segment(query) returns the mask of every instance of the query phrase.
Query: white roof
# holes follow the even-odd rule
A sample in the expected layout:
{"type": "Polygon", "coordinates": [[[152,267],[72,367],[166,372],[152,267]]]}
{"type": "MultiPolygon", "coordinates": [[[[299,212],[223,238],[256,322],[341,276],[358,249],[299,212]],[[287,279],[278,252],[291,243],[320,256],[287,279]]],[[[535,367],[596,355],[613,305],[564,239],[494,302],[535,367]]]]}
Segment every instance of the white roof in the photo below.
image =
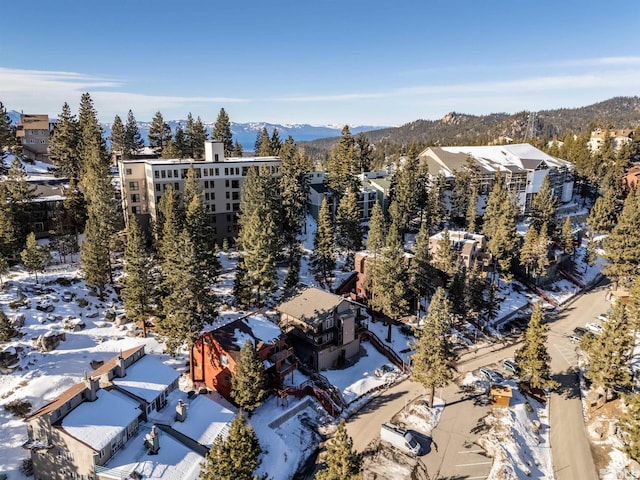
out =
{"type": "Polygon", "coordinates": [[[200,465],[204,458],[156,427],[156,431],[159,436],[159,444],[160,448],[157,454],[149,455],[147,449],[144,445],[145,435],[150,432],[150,428],[145,425],[145,429],[141,428],[137,436],[129,440],[123,449],[119,452],[107,463],[106,468],[115,470],[112,477],[108,471],[99,473],[104,477],[121,479],[120,474],[124,472],[132,473],[133,471],[140,473],[145,480],[194,480],[199,479],[200,465]]]}
{"type": "Polygon", "coordinates": [[[122,396],[113,394],[105,390],[98,390],[96,401],[82,403],[62,419],[62,426],[70,435],[99,451],[107,445],[141,414],[139,404],[131,399],[127,399],[122,396]]]}
{"type": "Polygon", "coordinates": [[[175,421],[172,425],[173,428],[196,441],[202,445],[209,447],[213,444],[214,440],[220,435],[226,438],[229,426],[235,417],[235,408],[230,405],[226,406],[204,395],[199,395],[187,404],[187,416],[184,422],[175,421]]]}
{"type": "Polygon", "coordinates": [[[477,159],[484,158],[503,166],[510,165],[516,165],[521,168],[528,169],[526,165],[523,164],[523,160],[536,160],[543,161],[551,167],[566,167],[571,166],[570,162],[553,157],[529,144],[513,144],[509,145],[481,146],[450,146],[442,147],[442,150],[453,153],[461,153],[468,154],[477,159]]]}
{"type": "Polygon", "coordinates": [[[179,378],[180,373],[164,363],[150,355],[146,355],[140,359],[126,369],[126,374],[124,378],[117,378],[113,380],[114,384],[130,393],[149,402],[154,400],[172,383],[179,378]]]}

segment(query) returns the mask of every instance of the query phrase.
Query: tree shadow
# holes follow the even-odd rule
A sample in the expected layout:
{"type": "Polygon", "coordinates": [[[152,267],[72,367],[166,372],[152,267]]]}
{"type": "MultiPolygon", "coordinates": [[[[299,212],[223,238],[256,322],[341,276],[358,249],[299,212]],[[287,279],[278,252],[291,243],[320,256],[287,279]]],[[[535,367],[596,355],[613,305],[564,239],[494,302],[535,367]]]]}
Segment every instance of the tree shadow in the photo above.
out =
{"type": "Polygon", "coordinates": [[[579,376],[575,370],[571,369],[553,375],[552,378],[560,384],[555,391],[557,394],[566,399],[577,399],[581,398],[579,376]]]}
{"type": "Polygon", "coordinates": [[[392,393],[386,393],[378,395],[374,397],[369,401],[361,408],[357,412],[350,416],[350,421],[354,420],[358,418],[362,415],[370,413],[380,408],[385,404],[403,396],[409,394],[408,390],[403,390],[403,391],[392,393]]]}

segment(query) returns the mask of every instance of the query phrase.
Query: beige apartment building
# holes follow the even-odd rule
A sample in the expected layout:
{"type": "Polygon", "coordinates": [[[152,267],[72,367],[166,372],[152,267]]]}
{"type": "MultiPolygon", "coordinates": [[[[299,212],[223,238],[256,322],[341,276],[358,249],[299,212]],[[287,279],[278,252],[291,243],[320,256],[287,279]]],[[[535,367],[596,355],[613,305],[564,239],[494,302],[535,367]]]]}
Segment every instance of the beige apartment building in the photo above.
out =
{"type": "Polygon", "coordinates": [[[49,138],[53,125],[46,114],[21,114],[21,118],[16,127],[16,135],[22,147],[23,156],[31,160],[44,161],[48,161],[49,151],[49,138]]]}
{"type": "Polygon", "coordinates": [[[121,184],[122,206],[126,222],[133,214],[137,215],[143,227],[148,228],[151,222],[156,220],[160,198],[169,185],[181,194],[184,190],[184,180],[191,165],[200,181],[205,209],[210,216],[215,241],[219,243],[226,238],[232,240],[238,235],[238,225],[237,220],[240,207],[241,192],[248,170],[252,167],[261,168],[266,167],[272,175],[279,176],[281,162],[278,157],[235,157],[225,158],[222,142],[206,141],[205,146],[205,158],[202,162],[191,159],[151,159],[119,160],[118,165],[121,184]]]}

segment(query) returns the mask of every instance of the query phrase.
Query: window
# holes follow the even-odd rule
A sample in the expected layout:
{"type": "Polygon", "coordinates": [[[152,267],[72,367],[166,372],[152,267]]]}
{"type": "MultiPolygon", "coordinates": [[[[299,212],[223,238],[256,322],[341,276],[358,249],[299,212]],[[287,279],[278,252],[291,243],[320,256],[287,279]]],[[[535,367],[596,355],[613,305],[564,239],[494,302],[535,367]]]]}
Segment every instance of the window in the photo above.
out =
{"type": "Polygon", "coordinates": [[[172,178],[173,177],[172,172],[172,170],[168,170],[167,175],[168,178],[172,178]]]}
{"type": "Polygon", "coordinates": [[[156,203],[160,203],[161,197],[159,196],[157,197],[156,198],[156,203]]]}
{"type": "Polygon", "coordinates": [[[211,206],[211,211],[214,212],[216,211],[216,206],[217,205],[213,204],[211,206]]]}
{"type": "Polygon", "coordinates": [[[189,170],[185,168],[183,169],[182,170],[182,177],[183,179],[186,178],[188,171],[189,170]]]}
{"type": "Polygon", "coordinates": [[[140,201],[140,194],[131,194],[131,201],[134,203],[139,203],[140,201]]]}
{"type": "Polygon", "coordinates": [[[221,365],[226,366],[230,365],[229,364],[229,361],[227,356],[223,354],[220,354],[220,361],[221,365]]]}
{"type": "Polygon", "coordinates": [[[139,190],[139,182],[137,181],[130,181],[129,183],[129,187],[131,191],[135,191],[139,190]]]}
{"type": "Polygon", "coordinates": [[[230,197],[230,192],[228,191],[226,191],[225,194],[226,199],[229,199],[230,197]]]}
{"type": "Polygon", "coordinates": [[[161,191],[161,185],[159,184],[155,184],[155,189],[157,192],[161,191]]]}
{"type": "Polygon", "coordinates": [[[248,171],[248,166],[247,168],[246,166],[242,168],[242,176],[246,176],[248,171]]]}
{"type": "Polygon", "coordinates": [[[132,175],[132,169],[128,168],[126,169],[125,170],[125,174],[128,175],[132,175]]]}
{"type": "Polygon", "coordinates": [[[237,200],[241,199],[239,197],[239,192],[235,191],[233,192],[232,193],[232,198],[233,200],[237,200]]]}
{"type": "Polygon", "coordinates": [[[233,203],[233,211],[236,212],[240,210],[240,204],[238,203],[233,203]]]}
{"type": "Polygon", "coordinates": [[[219,168],[215,168],[215,176],[219,176],[219,168]]]}
{"type": "Polygon", "coordinates": [[[162,179],[166,178],[166,172],[167,171],[163,170],[161,172],[161,178],[164,178],[162,179]]]}
{"type": "Polygon", "coordinates": [[[229,181],[230,180],[225,180],[225,187],[228,188],[230,184],[229,181]]]}
{"type": "Polygon", "coordinates": [[[154,173],[154,175],[156,179],[159,178],[159,172],[157,169],[154,173]]]}
{"type": "Polygon", "coordinates": [[[219,161],[219,154],[215,153],[217,154],[214,154],[214,161],[217,162],[219,161]]]}
{"type": "Polygon", "coordinates": [[[205,180],[204,184],[204,188],[207,189],[209,188],[209,181],[207,180],[205,180]]]}
{"type": "Polygon", "coordinates": [[[224,170],[224,175],[227,176],[229,175],[229,170],[230,169],[226,168],[224,170]]]}
{"type": "Polygon", "coordinates": [[[205,177],[209,176],[209,170],[208,168],[204,168],[203,171],[203,176],[205,177]]]}
{"type": "Polygon", "coordinates": [[[131,206],[132,214],[139,214],[141,213],[140,206],[131,206]]]}
{"type": "Polygon", "coordinates": [[[226,210],[229,211],[231,210],[231,206],[230,203],[226,203],[226,210]]]}
{"type": "Polygon", "coordinates": [[[239,180],[232,180],[231,185],[231,187],[236,189],[239,188],[239,180]]]}
{"type": "Polygon", "coordinates": [[[178,178],[178,170],[176,169],[173,170],[174,174],[174,178],[178,178]]]}
{"type": "Polygon", "coordinates": [[[210,196],[209,192],[205,192],[205,201],[209,201],[210,200],[210,196]]]}
{"type": "Polygon", "coordinates": [[[179,191],[179,182],[175,182],[174,185],[174,189],[177,191],[179,191]]]}

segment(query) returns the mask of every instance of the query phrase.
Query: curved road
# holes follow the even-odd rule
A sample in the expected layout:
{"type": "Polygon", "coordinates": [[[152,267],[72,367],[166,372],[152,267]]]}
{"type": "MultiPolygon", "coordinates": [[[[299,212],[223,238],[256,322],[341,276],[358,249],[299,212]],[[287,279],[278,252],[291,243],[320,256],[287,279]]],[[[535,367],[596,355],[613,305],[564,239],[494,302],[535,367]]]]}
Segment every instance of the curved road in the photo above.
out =
{"type": "MultiPolygon", "coordinates": [[[[558,480],[598,480],[590,449],[582,413],[582,406],[575,368],[577,364],[575,345],[570,342],[569,337],[574,328],[594,320],[597,315],[606,311],[611,306],[605,299],[606,291],[596,290],[579,296],[549,321],[550,328],[547,346],[551,357],[551,368],[555,379],[561,383],[561,387],[550,397],[550,437],[555,475],[558,480]]],[[[491,459],[487,459],[472,444],[480,433],[474,429],[479,418],[485,415],[489,407],[477,398],[472,398],[460,391],[456,385],[451,385],[436,394],[447,402],[437,428],[433,432],[433,439],[437,444],[422,459],[432,480],[439,478],[486,478],[491,466],[491,459]]],[[[422,386],[407,380],[380,394],[350,418],[347,428],[357,450],[362,452],[370,442],[379,435],[380,424],[388,421],[410,401],[425,393],[422,386]]],[[[457,369],[462,373],[474,370],[482,366],[497,363],[506,358],[513,358],[513,354],[518,345],[511,345],[505,348],[487,349],[476,354],[470,353],[463,355],[457,369]]]]}

